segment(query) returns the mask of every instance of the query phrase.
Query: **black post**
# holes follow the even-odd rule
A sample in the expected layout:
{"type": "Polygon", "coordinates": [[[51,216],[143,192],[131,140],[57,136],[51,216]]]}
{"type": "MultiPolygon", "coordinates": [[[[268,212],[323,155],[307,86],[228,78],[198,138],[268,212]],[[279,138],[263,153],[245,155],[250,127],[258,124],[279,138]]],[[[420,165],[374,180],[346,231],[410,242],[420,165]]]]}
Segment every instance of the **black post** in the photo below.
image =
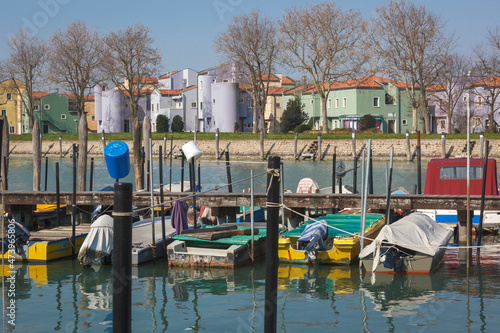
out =
{"type": "Polygon", "coordinates": [[[172,165],[173,151],[172,153],[173,147],[173,136],[171,137],[170,152],[170,162],[169,179],[169,190],[171,193],[172,187],[171,189],[172,183],[172,165]]]}
{"type": "Polygon", "coordinates": [[[418,194],[422,194],[421,183],[421,154],[420,135],[420,131],[417,131],[417,148],[416,146],[417,152],[417,188],[418,194]]]}
{"type": "Polygon", "coordinates": [[[198,192],[201,192],[201,165],[200,160],[197,164],[198,170],[198,192]]]}
{"type": "MultiPolygon", "coordinates": [[[[225,151],[226,168],[227,176],[228,188],[228,192],[231,193],[233,192],[231,176],[230,163],[229,156],[229,152],[227,148],[225,151]]],[[[278,168],[279,170],[279,165],[278,168]]]]}
{"type": "Polygon", "coordinates": [[[45,177],[44,190],[47,191],[48,179],[47,180],[48,176],[48,157],[46,157],[45,160],[45,177]]]}
{"type": "MultiPolygon", "coordinates": [[[[485,190],[486,186],[487,168],[489,153],[489,140],[486,140],[486,147],[484,163],[482,178],[483,177],[482,185],[481,200],[480,210],[479,229],[477,235],[477,245],[481,247],[482,234],[483,222],[484,212],[485,190]]],[[[480,249],[478,247],[478,255],[480,249]]],[[[479,254],[478,257],[479,259],[479,254]]]]}
{"type": "Polygon", "coordinates": [[[144,168],[145,158],[145,154],[144,147],[142,147],[141,156],[141,189],[144,189],[145,187],[145,172],[144,168]]]}
{"type": "Polygon", "coordinates": [[[56,213],[57,211],[56,219],[57,225],[59,228],[60,224],[60,187],[59,168],[59,162],[56,162],[55,166],[56,174],[56,213]]]}
{"type": "Polygon", "coordinates": [[[193,228],[196,229],[197,227],[197,221],[196,202],[196,194],[195,187],[196,181],[195,177],[196,173],[195,166],[195,158],[193,157],[192,156],[190,165],[193,165],[190,169],[192,173],[191,176],[191,180],[192,186],[191,190],[193,193],[193,228]]]}
{"type": "Polygon", "coordinates": [[[163,173],[163,169],[162,146],[159,146],[159,171],[160,193],[161,210],[162,230],[162,236],[163,254],[165,258],[166,256],[166,245],[165,241],[166,237],[165,222],[164,201],[164,194],[163,173]]]}
{"type": "Polygon", "coordinates": [[[132,256],[132,183],[118,183],[114,184],[114,218],[113,227],[114,231],[113,246],[113,328],[113,332],[119,333],[126,332],[131,332],[131,320],[132,316],[131,305],[131,278],[132,256]]]}
{"type": "MultiPolygon", "coordinates": [[[[4,177],[3,182],[4,190],[8,190],[8,160],[7,162],[8,157],[7,156],[3,156],[3,166],[2,166],[4,170],[4,177]]],[[[1,147],[1,143],[0,145],[1,147]]]]}
{"type": "Polygon", "coordinates": [[[184,190],[184,163],[185,157],[183,151],[181,154],[181,192],[185,191],[184,190]]]}
{"type": "Polygon", "coordinates": [[[270,156],[268,162],[268,170],[267,187],[269,190],[267,196],[267,226],[265,264],[266,269],[265,278],[265,322],[264,327],[266,333],[272,332],[276,332],[277,327],[277,282],[278,260],[278,244],[279,222],[279,203],[280,181],[279,172],[280,174],[280,156],[270,156]]]}
{"type": "Polygon", "coordinates": [[[332,174],[332,193],[335,194],[336,192],[336,187],[335,189],[336,181],[336,147],[334,147],[333,157],[332,174]]]}
{"type": "Polygon", "coordinates": [[[357,165],[358,159],[356,155],[353,160],[353,193],[356,193],[357,191],[357,165]]]}
{"type": "Polygon", "coordinates": [[[95,158],[91,157],[90,174],[90,180],[89,187],[89,191],[93,191],[94,173],[94,159],[95,158]]]}
{"type": "Polygon", "coordinates": [[[72,248],[72,255],[73,259],[75,258],[76,254],[75,242],[76,234],[76,197],[77,175],[77,169],[76,150],[76,145],[74,144],[72,145],[73,151],[73,181],[72,214],[72,242],[71,240],[72,248]]]}
{"type": "Polygon", "coordinates": [[[188,163],[189,169],[189,175],[190,187],[190,191],[193,192],[195,191],[194,181],[193,174],[193,169],[194,167],[191,159],[188,163]]]}

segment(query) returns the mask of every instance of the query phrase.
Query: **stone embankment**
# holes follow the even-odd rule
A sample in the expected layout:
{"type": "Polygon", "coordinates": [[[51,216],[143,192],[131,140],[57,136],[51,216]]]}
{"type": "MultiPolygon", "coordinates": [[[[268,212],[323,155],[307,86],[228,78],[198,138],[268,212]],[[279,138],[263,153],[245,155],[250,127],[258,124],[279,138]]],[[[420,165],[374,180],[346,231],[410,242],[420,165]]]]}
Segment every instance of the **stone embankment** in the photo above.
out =
{"type": "MultiPolygon", "coordinates": [[[[259,140],[219,140],[219,154],[223,152],[228,146],[231,158],[260,158],[261,154],[259,140]]],[[[390,148],[394,147],[394,159],[408,159],[408,148],[406,139],[373,139],[372,144],[373,157],[377,159],[388,159],[390,155],[390,148]]],[[[352,140],[322,140],[321,148],[324,159],[332,159],[334,147],[338,158],[351,157],[353,152],[352,140]]],[[[294,140],[265,140],[264,146],[266,155],[277,155],[285,159],[294,159],[295,145],[294,140]]],[[[44,141],[42,145],[42,156],[70,156],[73,141],[62,142],[62,148],[59,141],[44,141]]],[[[421,144],[421,153],[423,158],[441,158],[443,153],[441,139],[422,139],[421,144]]],[[[445,149],[447,157],[458,157],[465,151],[466,140],[446,140],[445,149]]],[[[216,140],[197,140],[197,146],[203,153],[203,159],[216,158],[216,140]]],[[[32,155],[31,141],[12,141],[10,143],[10,154],[17,155],[32,155]]],[[[103,141],[88,141],[89,156],[103,156],[103,141]]],[[[495,158],[500,157],[500,140],[490,140],[490,157],[495,158]]],[[[297,155],[303,150],[305,152],[314,140],[297,140],[297,155]]],[[[368,140],[360,140],[355,141],[357,154],[368,145],[368,140]]],[[[480,143],[478,139],[473,146],[471,157],[480,157],[480,143]]],[[[409,152],[411,159],[415,158],[417,140],[411,139],[409,152]]],[[[164,145],[164,140],[153,140],[153,154],[158,154],[159,147],[164,145]]],[[[174,154],[188,141],[184,140],[173,140],[174,154]]],[[[170,152],[170,141],[167,141],[165,152],[170,152]]],[[[131,151],[133,141],[126,141],[131,151]]]]}

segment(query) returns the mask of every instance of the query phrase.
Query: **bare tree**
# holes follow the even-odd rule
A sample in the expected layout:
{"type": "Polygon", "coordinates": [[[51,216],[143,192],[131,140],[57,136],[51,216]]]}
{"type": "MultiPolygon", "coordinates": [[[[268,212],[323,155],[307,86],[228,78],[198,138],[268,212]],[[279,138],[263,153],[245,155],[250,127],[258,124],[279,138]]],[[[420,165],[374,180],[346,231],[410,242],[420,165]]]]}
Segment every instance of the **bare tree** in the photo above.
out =
{"type": "Polygon", "coordinates": [[[454,54],[445,59],[444,66],[438,78],[440,83],[432,89],[430,89],[430,96],[438,106],[435,107],[446,114],[448,119],[447,129],[447,133],[453,133],[454,129],[454,120],[456,117],[457,112],[463,111],[463,97],[467,87],[470,83],[468,74],[470,69],[469,66],[470,61],[462,55],[454,54]]]}
{"type": "Polygon", "coordinates": [[[65,31],[58,30],[51,38],[51,45],[49,67],[49,77],[52,82],[64,90],[73,95],[74,107],[78,114],[79,122],[79,149],[78,172],[78,187],[79,191],[84,191],[86,183],[87,145],[88,132],[87,127],[87,121],[85,113],[85,102],[92,89],[97,83],[101,81],[99,69],[102,57],[101,48],[101,39],[98,32],[89,30],[84,22],[74,22],[68,26],[65,31]]]}
{"type": "Polygon", "coordinates": [[[442,59],[447,59],[454,46],[454,36],[448,37],[443,32],[444,26],[439,17],[429,11],[423,6],[418,7],[413,3],[402,0],[396,1],[392,0],[386,7],[377,7],[377,17],[373,22],[370,34],[370,47],[374,54],[374,59],[378,59],[382,72],[386,73],[394,79],[404,83],[405,91],[410,103],[413,114],[413,132],[417,131],[417,118],[423,121],[425,133],[430,133],[429,113],[427,102],[427,88],[435,83],[445,63],[442,59]]]}
{"type": "Polygon", "coordinates": [[[500,107],[500,55],[499,50],[494,47],[485,47],[479,44],[474,50],[476,60],[476,64],[473,69],[473,74],[479,78],[479,79],[471,84],[472,93],[477,97],[474,100],[474,107],[479,108],[485,106],[482,104],[487,104],[490,122],[488,128],[488,132],[495,133],[497,128],[495,125],[495,113],[500,107]]]}
{"type": "Polygon", "coordinates": [[[157,77],[160,71],[161,61],[161,55],[158,49],[153,47],[154,42],[150,28],[140,24],[125,28],[127,29],[116,32],[111,32],[104,37],[105,49],[104,53],[103,66],[104,70],[108,77],[115,85],[119,89],[123,92],[128,100],[128,104],[132,120],[133,136],[133,156],[135,168],[135,174],[136,188],[141,188],[141,171],[139,167],[141,160],[141,130],[138,116],[140,99],[144,96],[144,89],[152,83],[147,78],[157,77]]]}
{"type": "Polygon", "coordinates": [[[21,96],[26,92],[26,94],[21,100],[22,105],[29,119],[29,125],[30,131],[33,127],[33,92],[36,87],[39,86],[43,77],[47,59],[48,51],[48,47],[45,41],[41,40],[38,36],[30,34],[25,30],[21,29],[18,34],[13,34],[9,42],[10,51],[9,58],[2,63],[2,71],[5,76],[11,80],[11,88],[21,96]]]}
{"type": "Polygon", "coordinates": [[[240,73],[242,79],[248,78],[249,93],[253,96],[254,103],[253,122],[253,133],[257,133],[258,126],[257,119],[257,110],[258,108],[261,125],[261,154],[264,158],[263,146],[262,142],[263,138],[265,123],[264,115],[267,99],[270,78],[277,61],[279,50],[274,22],[262,16],[259,11],[252,11],[251,13],[233,17],[232,21],[228,26],[226,30],[219,34],[215,41],[215,49],[221,56],[224,62],[231,62],[240,73]]]}
{"type": "Polygon", "coordinates": [[[358,74],[367,60],[367,55],[362,53],[362,36],[367,26],[358,10],[343,11],[333,3],[325,2],[316,5],[312,5],[301,8],[294,7],[286,11],[284,16],[279,23],[285,52],[283,58],[284,63],[290,67],[301,72],[306,72],[310,75],[314,86],[321,99],[322,109],[322,125],[324,134],[328,132],[327,101],[331,88],[330,82],[332,78],[340,81],[352,78],[358,74]]]}

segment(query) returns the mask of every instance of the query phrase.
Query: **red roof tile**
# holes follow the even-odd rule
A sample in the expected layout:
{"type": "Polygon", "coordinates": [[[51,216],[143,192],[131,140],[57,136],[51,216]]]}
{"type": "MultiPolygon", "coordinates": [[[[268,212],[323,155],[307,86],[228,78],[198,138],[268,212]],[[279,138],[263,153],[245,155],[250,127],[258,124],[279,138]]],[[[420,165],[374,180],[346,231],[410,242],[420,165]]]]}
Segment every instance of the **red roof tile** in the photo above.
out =
{"type": "MultiPolygon", "coordinates": [[[[149,84],[157,84],[158,82],[158,78],[140,78],[140,82],[142,83],[149,84]]],[[[137,83],[139,80],[138,78],[134,78],[133,81],[133,83],[137,83]]]]}
{"type": "Polygon", "coordinates": [[[32,98],[35,99],[39,99],[45,96],[46,96],[50,94],[48,92],[38,91],[33,91],[32,94],[32,98]]]}
{"type": "Polygon", "coordinates": [[[500,87],[500,77],[496,76],[494,77],[492,77],[484,78],[476,82],[471,84],[469,87],[483,86],[492,87],[500,87]]]}
{"type": "Polygon", "coordinates": [[[286,76],[283,76],[282,80],[282,84],[286,84],[288,85],[297,83],[294,80],[286,76]]]}

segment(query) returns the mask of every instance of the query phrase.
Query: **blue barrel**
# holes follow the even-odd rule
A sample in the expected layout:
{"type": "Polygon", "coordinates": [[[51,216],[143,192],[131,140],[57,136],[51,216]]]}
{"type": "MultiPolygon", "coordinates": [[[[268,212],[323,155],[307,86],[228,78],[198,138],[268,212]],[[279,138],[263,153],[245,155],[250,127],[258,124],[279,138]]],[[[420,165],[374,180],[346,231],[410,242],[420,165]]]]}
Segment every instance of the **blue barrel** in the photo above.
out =
{"type": "Polygon", "coordinates": [[[109,175],[115,179],[120,179],[125,177],[129,174],[130,168],[130,164],[129,149],[127,144],[121,141],[114,141],[107,144],[104,149],[105,160],[109,175]]]}

